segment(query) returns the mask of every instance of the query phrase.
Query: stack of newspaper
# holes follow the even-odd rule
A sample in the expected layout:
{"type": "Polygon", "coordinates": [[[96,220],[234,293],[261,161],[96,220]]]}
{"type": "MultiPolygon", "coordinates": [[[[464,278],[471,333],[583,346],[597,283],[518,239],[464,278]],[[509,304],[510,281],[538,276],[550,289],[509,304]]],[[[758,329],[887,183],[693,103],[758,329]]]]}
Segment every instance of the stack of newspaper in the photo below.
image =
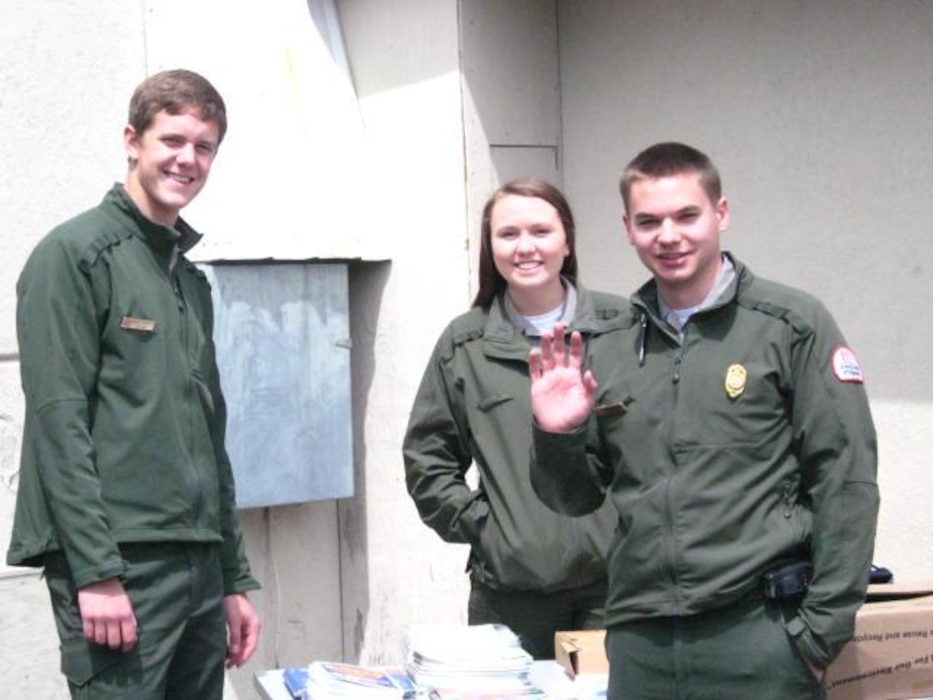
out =
{"type": "Polygon", "coordinates": [[[501,698],[544,699],[547,695],[528,679],[533,659],[520,645],[519,638],[505,625],[450,626],[424,625],[411,628],[406,635],[406,671],[421,692],[433,700],[497,700],[501,698]]]}
{"type": "Polygon", "coordinates": [[[287,689],[296,700],[325,700],[331,698],[341,698],[347,700],[358,698],[365,698],[373,700],[400,700],[416,697],[415,686],[403,670],[391,668],[375,668],[341,663],[318,661],[306,667],[285,669],[284,680],[287,689]]]}

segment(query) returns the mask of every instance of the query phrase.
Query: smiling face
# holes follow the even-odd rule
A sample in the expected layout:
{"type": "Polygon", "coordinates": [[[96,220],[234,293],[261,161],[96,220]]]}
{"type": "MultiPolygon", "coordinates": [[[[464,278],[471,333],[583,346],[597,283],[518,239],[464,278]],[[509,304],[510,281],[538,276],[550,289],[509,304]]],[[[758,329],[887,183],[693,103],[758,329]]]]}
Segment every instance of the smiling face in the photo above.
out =
{"type": "Polygon", "coordinates": [[[629,193],[628,208],[624,221],[629,240],[643,263],[653,274],[662,297],[672,308],[688,308],[701,303],[715,283],[722,265],[719,237],[728,225],[729,214],[727,200],[721,196],[717,202],[712,202],[703,187],[697,174],[689,172],[666,177],[641,179],[634,182],[629,193]]]}
{"type": "Polygon", "coordinates": [[[189,111],[178,114],[170,114],[164,110],[157,113],[146,130],[140,135],[131,125],[124,129],[125,146],[131,165],[125,184],[127,192],[144,215],[155,222],[171,227],[175,224],[180,211],[195,198],[206,182],[219,142],[219,126],[216,120],[203,120],[197,111],[189,111]]]}
{"type": "Polygon", "coordinates": [[[542,314],[559,306],[565,294],[560,279],[560,272],[566,258],[570,252],[564,227],[556,208],[541,198],[509,194],[498,199],[492,210],[490,220],[492,256],[496,269],[506,282],[510,296],[520,312],[526,315],[542,314]]]}

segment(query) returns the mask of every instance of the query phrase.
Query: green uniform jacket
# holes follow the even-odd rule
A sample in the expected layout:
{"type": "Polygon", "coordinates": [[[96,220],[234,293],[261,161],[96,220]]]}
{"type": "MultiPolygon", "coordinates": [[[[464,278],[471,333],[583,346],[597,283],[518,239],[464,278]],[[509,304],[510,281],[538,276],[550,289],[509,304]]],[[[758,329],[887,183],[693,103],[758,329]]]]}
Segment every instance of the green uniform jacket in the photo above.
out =
{"type": "MultiPolygon", "coordinates": [[[[541,503],[533,491],[527,474],[531,443],[530,382],[528,372],[529,339],[506,317],[500,296],[487,309],[475,308],[452,321],[439,338],[415,399],[403,447],[408,489],[424,522],[448,542],[471,544],[470,569],[473,580],[496,589],[549,592],[581,586],[607,578],[606,554],[618,516],[610,506],[581,520],[556,514],[541,503]],[[478,489],[472,490],[464,476],[474,462],[479,474],[478,489]]],[[[619,319],[629,319],[628,300],[577,288],[577,305],[571,325],[590,339],[618,326],[619,319]]]]}
{"type": "Polygon", "coordinates": [[[760,586],[761,574],[784,556],[811,558],[815,576],[795,618],[786,625],[805,658],[825,668],[853,633],[855,615],[867,589],[879,501],[876,480],[877,447],[869,406],[857,365],[850,363],[843,336],[823,304],[804,293],[760,279],[736,261],[736,280],[714,307],[695,314],[685,326],[683,340],[658,317],[655,283],[644,286],[635,297],[636,311],[624,330],[592,339],[587,362],[599,384],[594,412],[587,426],[568,434],[551,434],[535,428],[532,480],[539,497],[562,513],[583,514],[601,505],[606,483],[621,521],[611,554],[607,626],[647,617],[687,615],[727,605],[760,586]]]}
{"type": "Polygon", "coordinates": [[[17,326],[26,415],[13,535],[6,563],[41,567],[45,551],[63,550],[77,588],[124,573],[118,542],[220,542],[225,595],[259,587],[249,570],[236,517],[233,476],[224,445],[226,410],[219,383],[212,337],[213,318],[209,285],[201,272],[175,250],[189,248],[201,237],[180,219],[174,231],[144,218],[118,183],[98,206],[57,227],[37,245],[17,283],[17,326]]]}

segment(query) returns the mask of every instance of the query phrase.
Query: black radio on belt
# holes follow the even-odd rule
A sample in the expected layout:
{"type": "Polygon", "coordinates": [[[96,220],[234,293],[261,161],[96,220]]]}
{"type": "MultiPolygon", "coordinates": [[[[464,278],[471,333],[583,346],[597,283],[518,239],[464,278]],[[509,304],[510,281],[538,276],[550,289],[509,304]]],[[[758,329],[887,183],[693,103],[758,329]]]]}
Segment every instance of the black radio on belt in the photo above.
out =
{"type": "Polygon", "coordinates": [[[802,596],[807,589],[812,577],[812,565],[807,561],[789,561],[780,564],[774,568],[764,573],[763,579],[764,597],[771,599],[784,599],[802,596]]]}

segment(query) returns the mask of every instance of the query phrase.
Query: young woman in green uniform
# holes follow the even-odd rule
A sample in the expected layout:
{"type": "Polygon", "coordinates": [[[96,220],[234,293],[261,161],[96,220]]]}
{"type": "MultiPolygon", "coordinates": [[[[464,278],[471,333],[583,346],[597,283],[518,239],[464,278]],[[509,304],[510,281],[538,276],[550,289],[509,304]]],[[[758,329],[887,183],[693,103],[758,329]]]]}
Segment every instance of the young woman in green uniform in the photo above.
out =
{"type": "Polygon", "coordinates": [[[468,622],[508,624],[535,658],[553,658],[555,631],[602,627],[607,582],[606,555],[618,517],[608,507],[580,519],[551,512],[535,495],[529,481],[531,422],[528,354],[558,320],[588,339],[612,329],[629,305],[625,299],[584,289],[577,279],[574,219],[565,197],[552,185],[536,178],[510,181],[491,196],[483,210],[478,291],[471,310],[451,321],[438,339],[414,402],[403,447],[408,489],[423,521],[447,541],[471,545],[468,564],[471,580],[468,622]],[[474,465],[478,476],[475,488],[468,483],[467,473],[474,465]]]}

